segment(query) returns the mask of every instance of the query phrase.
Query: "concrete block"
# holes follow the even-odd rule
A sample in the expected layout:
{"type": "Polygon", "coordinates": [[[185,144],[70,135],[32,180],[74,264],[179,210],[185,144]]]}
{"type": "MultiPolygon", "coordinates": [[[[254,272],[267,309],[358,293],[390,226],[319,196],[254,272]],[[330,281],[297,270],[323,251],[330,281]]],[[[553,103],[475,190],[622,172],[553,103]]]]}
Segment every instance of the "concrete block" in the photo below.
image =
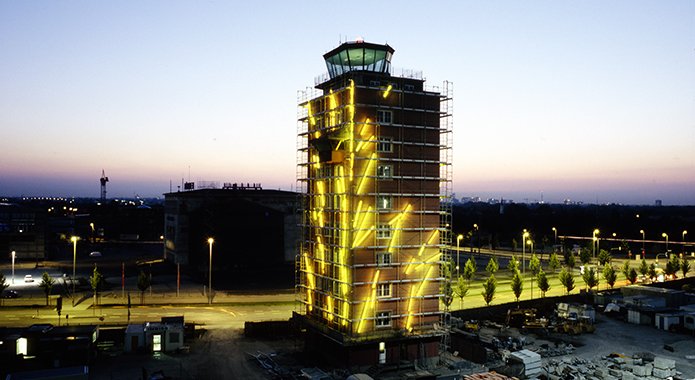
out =
{"type": "Polygon", "coordinates": [[[675,368],[675,360],[665,358],[661,357],[655,357],[654,362],[654,367],[660,369],[670,369],[675,368]]]}
{"type": "Polygon", "coordinates": [[[628,371],[623,371],[622,374],[622,380],[636,380],[636,377],[634,376],[632,372],[628,371]]]}
{"type": "Polygon", "coordinates": [[[598,377],[599,378],[604,379],[607,374],[607,372],[605,368],[596,368],[594,371],[594,376],[598,377]]]}
{"type": "Polygon", "coordinates": [[[653,371],[653,376],[657,378],[663,379],[667,378],[671,376],[671,371],[670,369],[666,369],[654,368],[653,371]]]}
{"type": "Polygon", "coordinates": [[[637,376],[642,377],[651,376],[652,374],[652,369],[651,367],[643,366],[634,366],[633,369],[633,374],[637,376]]]}
{"type": "Polygon", "coordinates": [[[622,378],[622,371],[620,370],[612,369],[608,369],[608,374],[614,377],[618,378],[622,378]]]}

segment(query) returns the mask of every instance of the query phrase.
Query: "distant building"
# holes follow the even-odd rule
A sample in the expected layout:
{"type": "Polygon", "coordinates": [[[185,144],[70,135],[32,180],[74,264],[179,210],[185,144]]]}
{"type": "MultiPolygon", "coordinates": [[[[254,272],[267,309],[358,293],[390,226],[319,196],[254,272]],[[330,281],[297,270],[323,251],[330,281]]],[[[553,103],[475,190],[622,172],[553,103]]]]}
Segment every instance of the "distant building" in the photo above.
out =
{"type": "Polygon", "coordinates": [[[165,194],[165,206],[164,257],[171,262],[191,266],[205,272],[209,264],[209,253],[208,238],[214,238],[213,271],[234,267],[291,263],[294,258],[295,243],[298,236],[296,213],[297,193],[277,190],[265,190],[258,186],[247,186],[234,184],[222,188],[190,190],[165,194]]]}
{"type": "Polygon", "coordinates": [[[391,46],[359,42],[345,43],[324,55],[329,73],[317,80],[315,89],[305,92],[299,104],[301,115],[299,121],[299,187],[303,195],[301,215],[302,234],[297,254],[297,295],[301,308],[294,318],[307,327],[306,347],[318,354],[329,352],[344,365],[368,366],[380,363],[393,364],[403,360],[425,364],[438,361],[439,343],[447,345],[447,309],[440,309],[441,287],[447,279],[439,272],[451,243],[451,151],[450,140],[451,84],[447,82],[440,89],[427,89],[421,73],[407,71],[401,76],[391,75],[391,46]]]}
{"type": "Polygon", "coordinates": [[[12,252],[15,251],[15,258],[19,260],[44,260],[46,253],[45,243],[46,237],[46,210],[31,208],[8,203],[0,203],[0,251],[4,258],[11,258],[12,252]]]}
{"type": "Polygon", "coordinates": [[[662,200],[658,199],[656,200],[655,201],[655,206],[662,206],[662,200]]]}

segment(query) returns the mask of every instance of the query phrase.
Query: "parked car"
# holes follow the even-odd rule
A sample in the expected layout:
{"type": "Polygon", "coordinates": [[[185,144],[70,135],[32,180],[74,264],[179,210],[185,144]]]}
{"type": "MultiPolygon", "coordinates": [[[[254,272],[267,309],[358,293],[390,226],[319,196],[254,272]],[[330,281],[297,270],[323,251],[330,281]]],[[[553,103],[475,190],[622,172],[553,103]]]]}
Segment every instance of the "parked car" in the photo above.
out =
{"type": "Polygon", "coordinates": [[[26,275],[25,278],[25,282],[34,282],[34,281],[31,275],[26,275]]]}
{"type": "Polygon", "coordinates": [[[94,251],[89,254],[89,257],[100,257],[102,256],[101,252],[95,251],[94,251]]]}
{"type": "Polygon", "coordinates": [[[3,293],[3,298],[16,298],[19,296],[17,291],[12,290],[8,290],[3,293]]]}

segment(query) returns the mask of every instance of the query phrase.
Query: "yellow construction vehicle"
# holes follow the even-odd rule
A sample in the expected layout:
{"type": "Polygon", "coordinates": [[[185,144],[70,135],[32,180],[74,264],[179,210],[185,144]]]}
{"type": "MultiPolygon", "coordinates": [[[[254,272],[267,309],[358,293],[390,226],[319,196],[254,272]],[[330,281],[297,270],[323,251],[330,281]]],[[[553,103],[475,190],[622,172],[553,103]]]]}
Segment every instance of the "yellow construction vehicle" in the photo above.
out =
{"type": "Polygon", "coordinates": [[[593,322],[589,316],[581,316],[579,320],[579,325],[581,328],[583,333],[591,333],[595,332],[596,328],[593,322]]]}
{"type": "Polygon", "coordinates": [[[576,318],[567,318],[563,324],[556,327],[555,331],[562,332],[566,333],[570,335],[578,335],[582,333],[582,328],[579,322],[576,318]]]}

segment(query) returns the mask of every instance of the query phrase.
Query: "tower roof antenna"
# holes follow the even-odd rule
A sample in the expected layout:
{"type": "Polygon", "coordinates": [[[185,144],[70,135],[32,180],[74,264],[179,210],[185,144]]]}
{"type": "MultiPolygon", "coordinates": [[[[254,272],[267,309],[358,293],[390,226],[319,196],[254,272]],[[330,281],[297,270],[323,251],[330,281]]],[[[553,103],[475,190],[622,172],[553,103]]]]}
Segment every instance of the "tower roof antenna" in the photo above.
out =
{"type": "Polygon", "coordinates": [[[101,187],[101,195],[100,200],[102,204],[104,204],[106,200],[106,182],[110,181],[109,180],[105,175],[105,173],[103,169],[102,171],[102,175],[100,179],[101,187]]]}

